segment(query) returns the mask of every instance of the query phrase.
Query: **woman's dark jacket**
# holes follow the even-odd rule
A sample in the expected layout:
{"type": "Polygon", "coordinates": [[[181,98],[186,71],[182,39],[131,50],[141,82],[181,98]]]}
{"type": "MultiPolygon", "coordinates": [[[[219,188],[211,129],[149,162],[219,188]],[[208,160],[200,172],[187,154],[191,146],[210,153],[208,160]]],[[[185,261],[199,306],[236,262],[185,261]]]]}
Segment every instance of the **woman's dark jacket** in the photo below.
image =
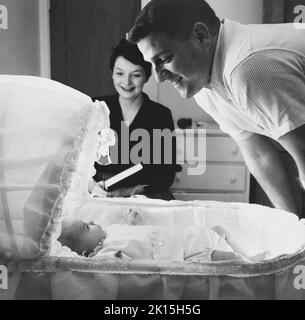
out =
{"type": "Polygon", "coordinates": [[[179,166],[176,165],[176,140],[174,136],[170,140],[164,139],[160,147],[154,150],[153,141],[162,141],[158,138],[154,138],[153,133],[153,129],[169,129],[172,133],[174,130],[174,125],[171,111],[166,107],[149,99],[148,95],[144,94],[144,101],[136,116],[128,128],[125,124],[121,125],[123,118],[121,107],[119,103],[119,95],[110,95],[112,96],[96,97],[91,100],[105,101],[110,111],[110,125],[117,135],[116,145],[110,148],[110,152],[112,164],[108,165],[101,165],[95,162],[96,174],[94,180],[99,181],[118,173],[130,167],[135,164],[131,158],[131,152],[143,156],[142,152],[146,153],[143,162],[143,169],[139,172],[119,183],[116,187],[125,187],[146,184],[151,186],[147,189],[151,192],[156,192],[168,189],[174,181],[176,171],[179,171],[179,166]],[[129,141],[129,149],[128,146],[128,132],[130,136],[135,129],[144,129],[149,133],[150,140],[143,142],[141,135],[134,141],[129,141]],[[154,155],[161,160],[157,164],[153,162],[154,155]],[[164,141],[170,141],[167,143],[164,147],[164,141]]]}

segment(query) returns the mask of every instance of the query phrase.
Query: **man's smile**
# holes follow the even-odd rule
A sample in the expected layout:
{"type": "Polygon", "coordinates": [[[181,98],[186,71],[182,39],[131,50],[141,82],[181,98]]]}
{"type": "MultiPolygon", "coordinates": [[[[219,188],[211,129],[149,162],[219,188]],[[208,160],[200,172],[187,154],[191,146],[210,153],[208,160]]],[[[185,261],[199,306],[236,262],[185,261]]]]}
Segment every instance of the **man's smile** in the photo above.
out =
{"type": "Polygon", "coordinates": [[[170,81],[175,88],[178,88],[182,83],[183,77],[180,77],[174,80],[170,80],[170,81]]]}

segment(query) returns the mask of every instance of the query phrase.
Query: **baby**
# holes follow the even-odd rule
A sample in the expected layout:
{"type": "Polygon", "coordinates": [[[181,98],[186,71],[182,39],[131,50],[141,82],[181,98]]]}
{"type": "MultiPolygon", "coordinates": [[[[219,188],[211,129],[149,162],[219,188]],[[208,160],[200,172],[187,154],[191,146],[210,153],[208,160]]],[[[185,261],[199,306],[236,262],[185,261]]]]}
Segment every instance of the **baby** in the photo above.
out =
{"type": "Polygon", "coordinates": [[[249,262],[244,253],[232,236],[223,227],[217,226],[210,229],[197,225],[190,226],[185,228],[153,225],[126,225],[117,224],[109,226],[106,230],[93,222],[86,223],[80,220],[67,220],[63,222],[62,232],[58,240],[63,245],[68,247],[80,255],[89,257],[98,256],[106,256],[129,259],[145,260],[149,259],[160,261],[211,261],[240,260],[249,262]]]}

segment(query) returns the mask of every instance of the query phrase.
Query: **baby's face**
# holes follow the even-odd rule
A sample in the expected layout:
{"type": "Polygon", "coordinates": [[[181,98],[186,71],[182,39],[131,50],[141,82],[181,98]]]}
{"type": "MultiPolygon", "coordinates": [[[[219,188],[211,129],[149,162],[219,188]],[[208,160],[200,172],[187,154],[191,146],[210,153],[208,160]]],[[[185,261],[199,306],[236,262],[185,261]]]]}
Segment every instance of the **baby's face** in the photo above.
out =
{"type": "Polygon", "coordinates": [[[79,251],[82,252],[87,250],[91,251],[97,246],[98,242],[105,238],[106,233],[103,230],[100,225],[98,225],[93,222],[86,223],[80,220],[74,220],[74,221],[70,223],[69,227],[72,228],[75,235],[79,241],[79,251]]]}

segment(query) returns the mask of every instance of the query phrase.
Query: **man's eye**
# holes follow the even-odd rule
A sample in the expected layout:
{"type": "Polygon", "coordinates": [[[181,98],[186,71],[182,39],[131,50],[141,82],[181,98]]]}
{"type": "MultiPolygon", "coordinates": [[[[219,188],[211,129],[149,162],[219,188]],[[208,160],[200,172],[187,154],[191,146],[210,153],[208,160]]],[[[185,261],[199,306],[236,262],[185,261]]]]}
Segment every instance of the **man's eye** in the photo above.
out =
{"type": "Polygon", "coordinates": [[[163,64],[168,63],[171,61],[171,56],[167,56],[169,57],[165,57],[161,59],[160,59],[163,64]]]}

